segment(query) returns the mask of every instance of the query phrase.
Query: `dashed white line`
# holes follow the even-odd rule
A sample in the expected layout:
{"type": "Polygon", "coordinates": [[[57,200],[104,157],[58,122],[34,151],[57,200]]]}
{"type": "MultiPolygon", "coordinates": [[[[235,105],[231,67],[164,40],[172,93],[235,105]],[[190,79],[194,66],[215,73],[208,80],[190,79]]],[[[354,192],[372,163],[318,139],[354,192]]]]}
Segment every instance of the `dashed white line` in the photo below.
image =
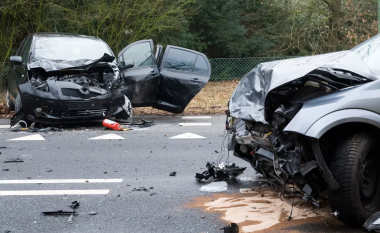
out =
{"type": "Polygon", "coordinates": [[[0,128],[3,129],[9,129],[10,127],[10,125],[0,125],[0,128]]]}
{"type": "Polygon", "coordinates": [[[211,119],[211,116],[183,116],[182,119],[211,119]]]}
{"type": "Polygon", "coordinates": [[[122,179],[44,179],[42,180],[0,180],[0,184],[26,184],[45,183],[114,183],[121,182],[124,180],[122,179]]]}
{"type": "Polygon", "coordinates": [[[18,191],[0,191],[0,196],[19,196],[26,195],[24,196],[31,195],[95,195],[108,194],[110,190],[106,189],[100,189],[98,190],[38,190],[18,191]]]}
{"type": "Polygon", "coordinates": [[[179,123],[179,126],[211,126],[211,123],[179,123]]]}

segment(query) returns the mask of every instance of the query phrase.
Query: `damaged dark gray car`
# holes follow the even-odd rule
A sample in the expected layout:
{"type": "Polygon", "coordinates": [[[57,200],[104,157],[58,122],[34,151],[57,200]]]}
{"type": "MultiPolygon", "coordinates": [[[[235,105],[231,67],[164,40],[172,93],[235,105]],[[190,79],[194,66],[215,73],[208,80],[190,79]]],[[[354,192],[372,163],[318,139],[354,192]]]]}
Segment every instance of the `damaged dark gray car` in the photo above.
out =
{"type": "Polygon", "coordinates": [[[132,43],[123,49],[116,59],[108,45],[99,38],[88,36],[51,33],[36,33],[28,36],[23,42],[16,55],[11,57],[11,71],[7,78],[8,89],[7,96],[7,104],[10,110],[15,110],[16,113],[11,120],[11,126],[22,120],[26,120],[34,122],[55,124],[100,121],[106,118],[124,121],[132,117],[133,113],[132,107],[144,107],[148,106],[174,113],[181,113],[197,93],[203,88],[210,78],[211,72],[210,63],[204,54],[188,49],[168,45],[164,51],[163,46],[157,45],[156,52],[152,40],[143,40],[132,43]]]}
{"type": "Polygon", "coordinates": [[[227,114],[233,118],[226,125],[232,136],[228,148],[238,157],[250,163],[253,168],[265,177],[275,180],[285,188],[288,184],[296,186],[304,199],[319,207],[318,196],[327,189],[332,210],[336,214],[338,219],[344,222],[362,224],[370,216],[380,210],[380,145],[378,141],[380,137],[380,35],[371,39],[348,51],[263,63],[257,66],[243,78],[231,97],[227,114]]]}

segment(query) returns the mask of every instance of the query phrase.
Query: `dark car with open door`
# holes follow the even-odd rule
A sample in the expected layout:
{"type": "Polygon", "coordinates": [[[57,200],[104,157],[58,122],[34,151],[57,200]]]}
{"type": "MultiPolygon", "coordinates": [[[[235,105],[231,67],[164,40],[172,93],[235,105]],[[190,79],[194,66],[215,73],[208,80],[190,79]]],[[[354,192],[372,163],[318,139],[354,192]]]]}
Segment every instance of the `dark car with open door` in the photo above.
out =
{"type": "Polygon", "coordinates": [[[132,107],[144,107],[148,106],[174,113],[181,113],[192,99],[204,86],[209,80],[211,73],[210,63],[204,54],[184,48],[168,45],[164,51],[163,46],[157,44],[157,52],[152,40],[143,40],[132,43],[123,49],[116,59],[108,45],[99,38],[89,36],[49,33],[36,33],[28,36],[23,42],[16,55],[11,57],[11,71],[7,80],[8,86],[7,101],[8,107],[16,112],[11,121],[12,126],[20,120],[25,120],[43,123],[72,123],[94,121],[101,121],[106,118],[121,120],[126,120],[132,116],[132,107]]]}

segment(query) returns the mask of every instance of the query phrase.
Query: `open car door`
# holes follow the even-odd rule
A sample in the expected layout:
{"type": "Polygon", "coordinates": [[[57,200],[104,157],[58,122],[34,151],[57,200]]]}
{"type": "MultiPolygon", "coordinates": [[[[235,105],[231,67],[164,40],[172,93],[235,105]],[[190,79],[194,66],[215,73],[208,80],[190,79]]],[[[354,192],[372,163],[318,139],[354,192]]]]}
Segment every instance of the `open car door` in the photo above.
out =
{"type": "Polygon", "coordinates": [[[161,80],[158,89],[157,97],[158,99],[157,103],[152,107],[174,113],[182,113],[186,107],[193,98],[207,83],[211,75],[211,67],[208,59],[204,54],[191,50],[179,47],[168,45],[163,56],[158,62],[160,65],[159,69],[161,76],[161,80]]]}
{"type": "Polygon", "coordinates": [[[160,76],[154,52],[153,40],[141,40],[133,43],[124,48],[118,55],[118,64],[121,69],[121,76],[123,79],[125,85],[125,89],[121,90],[121,93],[127,96],[131,102],[133,107],[138,107],[151,106],[158,102],[157,93],[160,80],[160,76]]]}

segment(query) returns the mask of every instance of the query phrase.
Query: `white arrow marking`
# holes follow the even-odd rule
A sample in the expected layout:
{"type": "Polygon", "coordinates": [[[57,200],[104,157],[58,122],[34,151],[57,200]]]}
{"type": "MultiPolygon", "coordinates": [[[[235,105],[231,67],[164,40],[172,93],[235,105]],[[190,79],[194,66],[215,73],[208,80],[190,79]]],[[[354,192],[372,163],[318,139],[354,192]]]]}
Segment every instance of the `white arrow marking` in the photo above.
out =
{"type": "Polygon", "coordinates": [[[205,137],[191,133],[187,133],[183,134],[171,137],[170,139],[206,139],[206,137],[205,137]]]}
{"type": "Polygon", "coordinates": [[[108,135],[104,135],[96,137],[91,138],[88,140],[92,140],[107,139],[126,139],[118,135],[114,134],[106,134],[108,135]]]}
{"type": "Polygon", "coordinates": [[[32,135],[21,137],[8,140],[8,141],[12,141],[27,140],[46,140],[39,134],[35,134],[33,135],[32,135]]]}

